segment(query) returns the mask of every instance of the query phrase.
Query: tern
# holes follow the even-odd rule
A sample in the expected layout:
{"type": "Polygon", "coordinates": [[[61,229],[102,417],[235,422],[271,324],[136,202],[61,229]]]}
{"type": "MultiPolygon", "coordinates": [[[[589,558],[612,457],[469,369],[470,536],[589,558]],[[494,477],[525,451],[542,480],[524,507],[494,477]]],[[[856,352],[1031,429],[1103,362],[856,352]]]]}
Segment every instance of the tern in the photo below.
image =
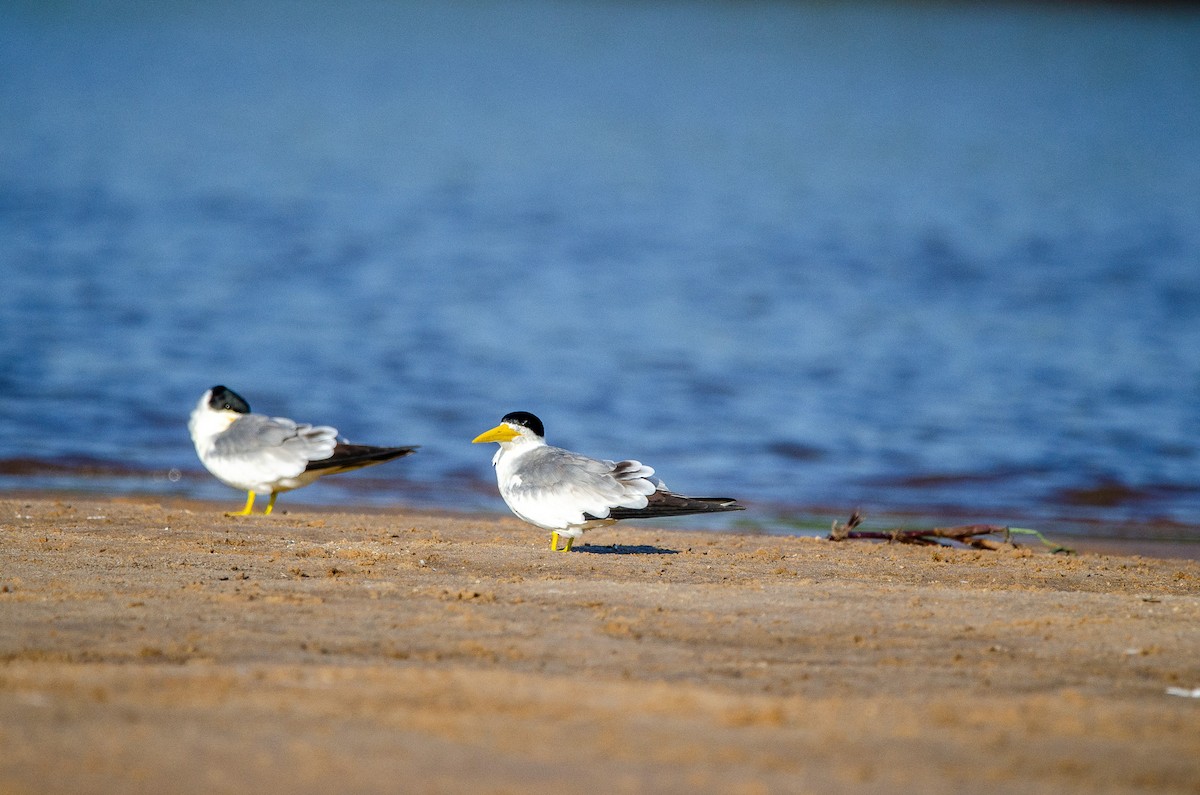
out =
{"type": "Polygon", "coordinates": [[[209,472],[224,484],[249,493],[243,510],[228,515],[251,515],[257,493],[267,493],[271,497],[263,513],[269,516],[280,493],[308,485],[323,476],[354,470],[411,454],[417,450],[416,446],[386,447],[351,444],[339,439],[337,428],[298,423],[290,419],[251,413],[249,405],[241,396],[220,384],[206,391],[190,415],[188,426],[198,456],[209,472]]]}
{"type": "Polygon", "coordinates": [[[733,498],[689,497],[669,491],[660,480],[652,478],[656,470],[635,460],[612,461],[596,459],[546,444],[543,422],[530,412],[518,411],[504,415],[500,424],[473,439],[473,443],[497,442],[500,446],[493,458],[500,494],[515,515],[528,523],[551,531],[550,547],[552,551],[570,552],[573,543],[585,530],[625,519],[661,517],[744,510],[733,498]],[[566,540],[559,548],[560,537],[566,540]]]}

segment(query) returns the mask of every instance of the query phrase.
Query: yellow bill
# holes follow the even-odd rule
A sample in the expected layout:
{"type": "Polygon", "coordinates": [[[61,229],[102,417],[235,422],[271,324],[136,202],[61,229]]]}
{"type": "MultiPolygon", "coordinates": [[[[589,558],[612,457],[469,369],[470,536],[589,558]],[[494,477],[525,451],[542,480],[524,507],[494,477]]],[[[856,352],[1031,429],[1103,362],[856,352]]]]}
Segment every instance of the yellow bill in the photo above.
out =
{"type": "Polygon", "coordinates": [[[502,442],[510,441],[519,435],[518,431],[511,426],[505,423],[501,424],[487,431],[473,439],[471,443],[502,442]]]}

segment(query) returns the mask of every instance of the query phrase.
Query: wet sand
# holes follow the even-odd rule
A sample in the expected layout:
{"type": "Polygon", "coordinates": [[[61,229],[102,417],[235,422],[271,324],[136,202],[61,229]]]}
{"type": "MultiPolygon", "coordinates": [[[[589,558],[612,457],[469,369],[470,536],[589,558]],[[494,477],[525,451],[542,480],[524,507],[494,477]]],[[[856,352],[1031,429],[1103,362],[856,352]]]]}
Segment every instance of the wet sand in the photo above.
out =
{"type": "Polygon", "coordinates": [[[226,518],[220,511],[239,506],[153,500],[33,497],[0,499],[0,792],[731,792],[1024,792],[1033,793],[1200,792],[1200,699],[1171,694],[1200,687],[1200,562],[1104,555],[1052,556],[1033,546],[992,552],[686,531],[686,518],[666,530],[628,524],[593,531],[571,555],[550,553],[547,534],[507,517],[293,508],[270,517],[226,518]]]}

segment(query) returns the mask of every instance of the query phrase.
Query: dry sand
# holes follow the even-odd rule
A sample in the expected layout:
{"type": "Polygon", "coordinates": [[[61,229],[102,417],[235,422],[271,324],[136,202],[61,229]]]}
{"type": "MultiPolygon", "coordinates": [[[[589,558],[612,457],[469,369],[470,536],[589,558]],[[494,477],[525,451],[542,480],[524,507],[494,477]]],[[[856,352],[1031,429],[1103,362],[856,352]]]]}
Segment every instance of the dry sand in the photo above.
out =
{"type": "Polygon", "coordinates": [[[3,793],[420,792],[920,792],[1200,792],[1200,699],[1170,693],[1200,687],[1200,562],[1096,555],[1052,556],[1031,548],[993,552],[662,530],[629,524],[593,531],[571,555],[547,551],[547,534],[507,517],[295,509],[269,517],[225,518],[228,504],[40,497],[0,500],[0,789],[3,793]]]}

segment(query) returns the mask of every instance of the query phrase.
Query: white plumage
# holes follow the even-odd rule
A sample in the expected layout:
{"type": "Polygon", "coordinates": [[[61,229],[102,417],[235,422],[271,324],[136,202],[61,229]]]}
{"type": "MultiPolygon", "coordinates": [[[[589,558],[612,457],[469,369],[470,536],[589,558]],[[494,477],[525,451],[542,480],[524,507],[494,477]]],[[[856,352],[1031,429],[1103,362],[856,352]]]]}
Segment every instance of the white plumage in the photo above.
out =
{"type": "Polygon", "coordinates": [[[197,454],[208,471],[224,484],[248,492],[248,499],[242,515],[251,513],[256,493],[271,494],[265,513],[270,514],[279,493],[309,485],[320,477],[376,464],[415,452],[415,447],[379,447],[349,444],[338,440],[337,428],[298,423],[286,418],[252,414],[245,400],[222,385],[206,391],[190,415],[188,426],[197,454]]]}
{"type": "Polygon", "coordinates": [[[692,498],[670,492],[660,480],[653,478],[655,470],[635,460],[613,461],[596,459],[546,444],[541,420],[527,412],[514,412],[505,416],[499,425],[476,438],[474,442],[497,442],[500,446],[493,459],[500,494],[514,514],[525,521],[551,531],[551,548],[558,550],[558,537],[567,538],[562,551],[569,551],[573,543],[586,529],[630,518],[660,517],[744,509],[731,498],[692,498]]]}
{"type": "Polygon", "coordinates": [[[636,461],[623,461],[620,467],[613,462],[592,459],[543,443],[501,445],[493,460],[501,495],[516,515],[539,527],[577,536],[582,531],[571,533],[570,528],[598,524],[607,519],[613,508],[643,509],[648,505],[648,496],[659,488],[650,478],[655,470],[636,461]]]}

